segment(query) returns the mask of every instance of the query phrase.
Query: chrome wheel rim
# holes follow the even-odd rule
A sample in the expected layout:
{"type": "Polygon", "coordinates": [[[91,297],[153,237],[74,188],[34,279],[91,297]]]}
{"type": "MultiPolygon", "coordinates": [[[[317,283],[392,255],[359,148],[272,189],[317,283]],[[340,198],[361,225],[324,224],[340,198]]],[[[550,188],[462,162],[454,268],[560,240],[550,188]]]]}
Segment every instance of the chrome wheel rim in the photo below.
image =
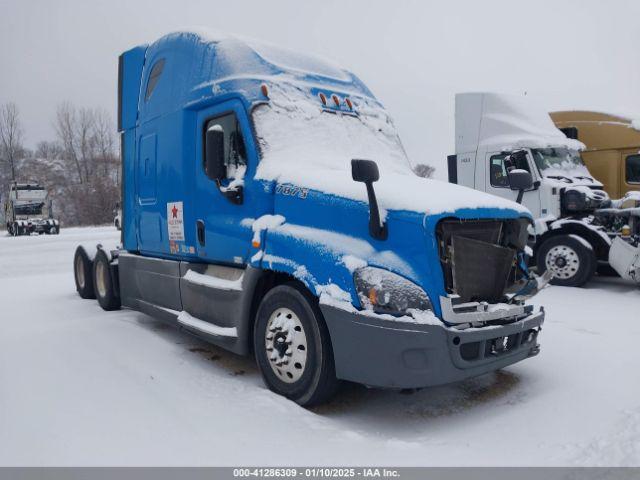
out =
{"type": "Polygon", "coordinates": [[[299,317],[291,310],[287,308],[278,308],[270,315],[265,334],[265,345],[269,364],[276,376],[285,383],[293,383],[299,380],[304,373],[307,361],[307,340],[305,332],[299,317]]]}
{"type": "Polygon", "coordinates": [[[550,249],[546,256],[545,261],[546,268],[552,272],[554,277],[565,280],[574,277],[578,272],[581,266],[578,254],[574,249],[566,245],[558,245],[550,249]]]}
{"type": "Polygon", "coordinates": [[[98,293],[101,297],[106,297],[106,269],[104,263],[99,261],[96,265],[96,286],[98,293]]]}
{"type": "Polygon", "coordinates": [[[85,286],[85,278],[82,259],[79,255],[76,259],[75,266],[75,271],[77,280],[80,287],[80,288],[84,288],[85,286]]]}

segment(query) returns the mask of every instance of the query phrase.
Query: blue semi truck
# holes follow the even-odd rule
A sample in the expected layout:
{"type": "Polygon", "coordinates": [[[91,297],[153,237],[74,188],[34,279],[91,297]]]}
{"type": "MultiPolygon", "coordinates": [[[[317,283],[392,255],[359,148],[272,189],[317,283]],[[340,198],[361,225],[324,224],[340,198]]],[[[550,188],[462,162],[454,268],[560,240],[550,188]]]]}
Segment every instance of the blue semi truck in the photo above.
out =
{"type": "Polygon", "coordinates": [[[526,246],[531,214],[517,203],[447,183],[420,178],[414,174],[389,116],[374,95],[355,75],[324,60],[248,40],[196,31],[174,33],[121,54],[119,61],[118,121],[122,156],[122,246],[116,249],[78,247],[73,261],[77,292],[84,298],[96,298],[106,311],[126,307],[161,319],[237,354],[254,355],[267,387],[304,406],[329,400],[341,379],[376,387],[413,388],[449,383],[496,370],[537,354],[544,310],[525,303],[544,283],[527,270],[526,246]]]}

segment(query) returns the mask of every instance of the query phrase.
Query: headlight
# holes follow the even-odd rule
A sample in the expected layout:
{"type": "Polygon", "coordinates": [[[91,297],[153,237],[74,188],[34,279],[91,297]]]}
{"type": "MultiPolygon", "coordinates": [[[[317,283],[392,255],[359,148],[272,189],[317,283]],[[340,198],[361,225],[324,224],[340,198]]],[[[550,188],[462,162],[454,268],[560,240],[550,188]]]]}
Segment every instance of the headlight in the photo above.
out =
{"type": "Polygon", "coordinates": [[[569,190],[565,192],[563,199],[564,209],[571,212],[578,212],[583,211],[587,209],[587,199],[585,193],[580,191],[573,190],[569,190]]]}
{"type": "Polygon", "coordinates": [[[432,310],[430,299],[421,287],[398,275],[383,269],[372,267],[366,267],[357,270],[354,274],[354,280],[357,292],[362,306],[378,313],[385,313],[401,315],[412,309],[421,310],[432,310]]]}

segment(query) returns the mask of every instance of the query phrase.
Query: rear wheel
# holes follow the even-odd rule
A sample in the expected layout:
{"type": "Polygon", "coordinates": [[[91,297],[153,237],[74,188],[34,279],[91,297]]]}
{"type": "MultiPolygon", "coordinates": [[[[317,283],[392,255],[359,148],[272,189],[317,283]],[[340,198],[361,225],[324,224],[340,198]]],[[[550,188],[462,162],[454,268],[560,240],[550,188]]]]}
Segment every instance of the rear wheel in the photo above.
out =
{"type": "Polygon", "coordinates": [[[265,296],[258,309],[254,331],[254,350],[257,362],[266,385],[273,391],[290,399],[303,406],[311,406],[326,402],[335,392],[338,386],[329,334],[316,301],[306,290],[294,283],[290,283],[273,288],[265,296]]]}
{"type": "Polygon", "coordinates": [[[109,311],[119,309],[121,307],[119,294],[115,289],[110,262],[106,254],[103,250],[99,249],[94,260],[93,271],[93,280],[95,288],[95,292],[98,302],[103,309],[109,311]]]}
{"type": "Polygon", "coordinates": [[[76,289],[81,298],[88,299],[96,299],[94,288],[93,277],[93,263],[82,246],[78,246],[74,256],[74,276],[76,285],[76,289]]]}
{"type": "Polygon", "coordinates": [[[537,259],[538,270],[542,273],[549,269],[553,274],[551,283],[555,285],[579,287],[583,285],[591,279],[595,273],[597,265],[597,260],[594,250],[583,240],[570,235],[556,235],[544,241],[538,250],[537,259]]]}

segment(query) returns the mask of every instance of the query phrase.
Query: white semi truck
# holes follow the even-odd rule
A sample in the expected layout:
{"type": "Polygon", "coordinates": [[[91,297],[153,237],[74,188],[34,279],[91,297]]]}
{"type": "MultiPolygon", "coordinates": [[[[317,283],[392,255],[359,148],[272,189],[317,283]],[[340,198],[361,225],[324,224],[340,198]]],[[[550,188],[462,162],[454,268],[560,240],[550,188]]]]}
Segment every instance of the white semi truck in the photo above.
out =
{"type": "Polygon", "coordinates": [[[581,286],[590,280],[597,271],[604,273],[613,269],[622,277],[640,282],[640,195],[632,191],[619,200],[611,200],[603,188],[603,184],[593,177],[581,159],[580,152],[584,147],[581,142],[568,138],[556,128],[547,111],[534,104],[529,98],[489,93],[464,93],[456,95],[455,116],[455,154],[448,157],[449,181],[509,199],[521,201],[532,213],[535,219],[535,231],[531,231],[530,243],[533,249],[533,259],[541,273],[550,269],[554,277],[552,283],[568,286],[581,286]],[[533,187],[521,194],[511,188],[508,172],[512,170],[526,170],[532,174],[533,187]]]}
{"type": "Polygon", "coordinates": [[[52,201],[49,197],[47,190],[36,182],[12,182],[4,206],[4,212],[7,232],[12,236],[27,235],[32,233],[45,234],[58,234],[60,230],[59,220],[53,217],[52,201]]]}

